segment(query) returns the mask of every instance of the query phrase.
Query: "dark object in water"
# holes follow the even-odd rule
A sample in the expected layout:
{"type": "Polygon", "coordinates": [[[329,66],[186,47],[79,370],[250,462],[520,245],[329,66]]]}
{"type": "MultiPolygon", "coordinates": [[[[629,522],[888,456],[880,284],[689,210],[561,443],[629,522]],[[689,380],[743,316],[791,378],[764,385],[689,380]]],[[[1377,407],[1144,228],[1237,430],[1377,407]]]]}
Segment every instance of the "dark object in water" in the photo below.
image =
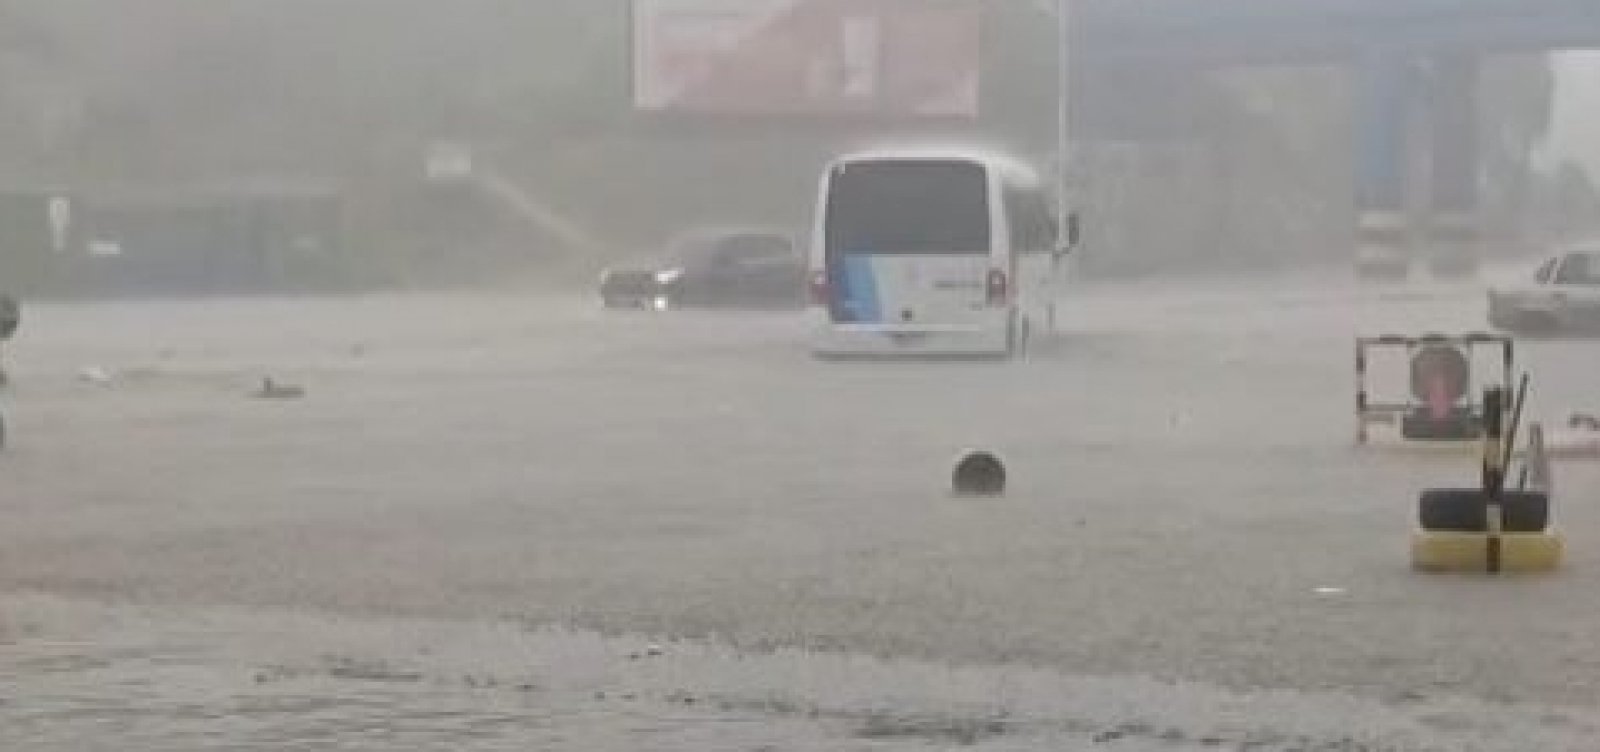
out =
{"type": "MultiPolygon", "coordinates": [[[[10,339],[14,336],[20,324],[21,316],[21,307],[19,302],[12,296],[0,292],[0,343],[10,339]]],[[[5,369],[3,344],[0,345],[0,387],[8,386],[9,377],[5,369]]]]}
{"type": "Polygon", "coordinates": [[[262,387],[252,395],[261,399],[298,399],[304,397],[305,391],[303,387],[279,383],[270,377],[263,378],[262,387]]]}
{"type": "Polygon", "coordinates": [[[0,340],[10,339],[16,332],[19,327],[21,319],[21,305],[15,298],[0,292],[0,340]]]}
{"type": "Polygon", "coordinates": [[[974,451],[966,454],[957,462],[952,475],[952,486],[955,494],[965,496],[997,496],[1004,494],[1006,482],[1006,472],[1003,464],[997,456],[987,451],[974,451]]]}

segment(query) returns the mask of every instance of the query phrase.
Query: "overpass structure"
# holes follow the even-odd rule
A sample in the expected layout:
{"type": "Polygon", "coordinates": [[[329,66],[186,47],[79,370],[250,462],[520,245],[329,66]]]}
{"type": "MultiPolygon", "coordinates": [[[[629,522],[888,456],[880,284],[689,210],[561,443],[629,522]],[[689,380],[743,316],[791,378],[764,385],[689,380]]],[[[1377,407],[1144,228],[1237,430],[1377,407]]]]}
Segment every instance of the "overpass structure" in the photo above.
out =
{"type": "Polygon", "coordinates": [[[1482,243],[1477,93],[1482,59],[1495,54],[1600,49],[1600,0],[1057,0],[1070,11],[1067,42],[1074,79],[1110,83],[1134,69],[1186,69],[1274,65],[1343,65],[1356,73],[1357,130],[1355,136],[1358,258],[1376,262],[1370,270],[1399,272],[1413,236],[1424,234],[1438,272],[1463,271],[1474,266],[1482,243]],[[1429,165],[1428,219],[1416,229],[1407,210],[1412,170],[1420,152],[1429,165]]]}

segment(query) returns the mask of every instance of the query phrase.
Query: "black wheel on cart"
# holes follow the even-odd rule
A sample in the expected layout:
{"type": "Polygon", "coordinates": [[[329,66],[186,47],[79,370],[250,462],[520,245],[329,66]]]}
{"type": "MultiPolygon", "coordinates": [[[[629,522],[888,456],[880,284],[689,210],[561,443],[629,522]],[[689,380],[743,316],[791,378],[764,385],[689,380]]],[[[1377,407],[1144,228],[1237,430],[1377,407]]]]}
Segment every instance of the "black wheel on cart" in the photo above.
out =
{"type": "MultiPolygon", "coordinates": [[[[1432,532],[1484,532],[1487,528],[1486,509],[1482,491],[1478,489],[1426,489],[1419,498],[1419,522],[1422,530],[1432,532]]],[[[1508,490],[1501,495],[1503,531],[1509,533],[1541,533],[1549,527],[1549,495],[1543,492],[1508,490]]]]}

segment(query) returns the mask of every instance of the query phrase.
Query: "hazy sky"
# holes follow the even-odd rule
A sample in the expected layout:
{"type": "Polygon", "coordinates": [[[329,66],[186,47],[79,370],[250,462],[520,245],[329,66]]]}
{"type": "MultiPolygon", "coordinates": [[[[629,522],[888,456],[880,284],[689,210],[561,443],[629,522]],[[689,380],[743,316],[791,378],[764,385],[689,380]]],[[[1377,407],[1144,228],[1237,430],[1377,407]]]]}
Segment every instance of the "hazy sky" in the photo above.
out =
{"type": "Polygon", "coordinates": [[[1551,144],[1552,155],[1574,155],[1580,157],[1595,173],[1600,174],[1600,53],[1586,52],[1565,54],[1558,62],[1559,77],[1556,112],[1551,144]]]}

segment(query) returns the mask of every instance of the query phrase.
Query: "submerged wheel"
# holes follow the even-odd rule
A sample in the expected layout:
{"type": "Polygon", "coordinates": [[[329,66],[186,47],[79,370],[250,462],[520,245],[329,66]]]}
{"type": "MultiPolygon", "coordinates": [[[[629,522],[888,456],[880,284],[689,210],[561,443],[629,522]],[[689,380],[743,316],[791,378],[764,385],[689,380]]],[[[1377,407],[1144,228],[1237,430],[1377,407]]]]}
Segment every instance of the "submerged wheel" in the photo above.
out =
{"type": "Polygon", "coordinates": [[[952,472],[952,491],[959,496],[998,496],[1004,494],[1006,483],[1006,472],[1004,464],[995,454],[985,451],[974,451],[961,456],[952,472]]]}

